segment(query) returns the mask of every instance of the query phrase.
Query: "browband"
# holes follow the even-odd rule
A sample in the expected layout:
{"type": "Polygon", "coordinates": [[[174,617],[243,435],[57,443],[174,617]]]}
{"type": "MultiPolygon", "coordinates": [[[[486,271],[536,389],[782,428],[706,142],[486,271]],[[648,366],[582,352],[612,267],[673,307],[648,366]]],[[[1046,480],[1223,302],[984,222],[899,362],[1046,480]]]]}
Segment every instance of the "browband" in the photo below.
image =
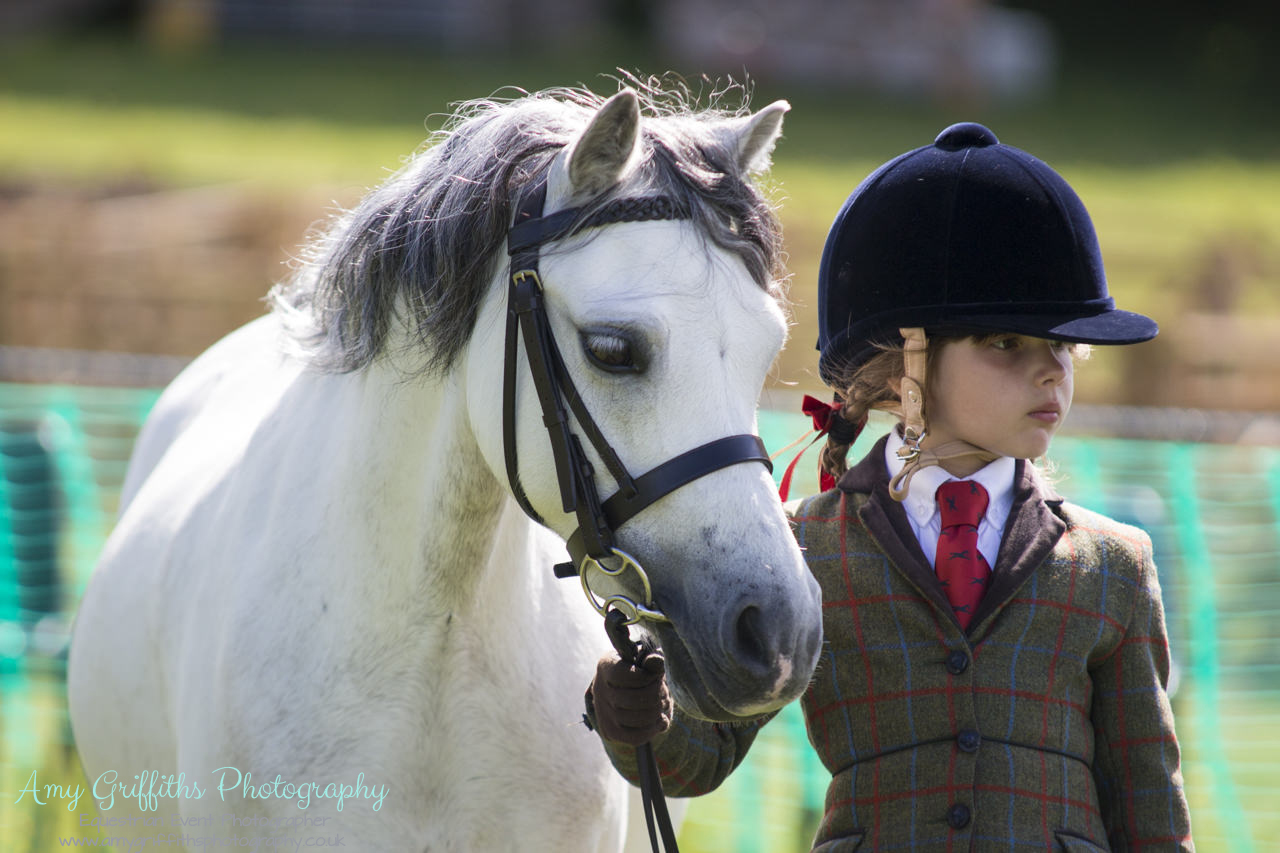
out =
{"type": "Polygon", "coordinates": [[[584,218],[582,208],[570,208],[547,215],[528,218],[534,202],[540,209],[545,200],[546,186],[545,181],[531,190],[530,206],[520,205],[515,223],[509,231],[507,241],[509,255],[538,249],[544,243],[564,238],[585,229],[616,223],[686,219],[690,216],[673,199],[666,197],[642,197],[614,199],[584,218]]]}

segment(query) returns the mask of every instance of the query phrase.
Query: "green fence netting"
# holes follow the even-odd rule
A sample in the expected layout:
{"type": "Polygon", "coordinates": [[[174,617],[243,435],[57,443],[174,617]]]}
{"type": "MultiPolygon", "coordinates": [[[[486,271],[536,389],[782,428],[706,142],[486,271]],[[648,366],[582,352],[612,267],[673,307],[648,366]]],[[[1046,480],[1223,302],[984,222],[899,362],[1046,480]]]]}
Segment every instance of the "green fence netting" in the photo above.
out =
{"type": "MultiPolygon", "coordinates": [[[[1142,527],[1152,536],[1163,587],[1176,672],[1174,700],[1197,847],[1204,851],[1279,850],[1280,816],[1274,806],[1280,791],[1280,460],[1280,449],[1062,436],[1053,445],[1059,489],[1073,501],[1142,527]]],[[[0,384],[0,850],[41,851],[58,847],[57,836],[77,833],[73,815],[15,800],[35,769],[54,775],[78,772],[67,723],[63,682],[66,644],[76,604],[104,539],[112,526],[128,456],[141,422],[159,395],[155,389],[0,384]]],[[[799,710],[793,704],[766,728],[746,762],[719,791],[691,803],[680,836],[683,851],[804,851],[822,810],[827,777],[808,744],[799,710]]],[[[760,431],[772,451],[805,433],[808,419],[797,414],[763,411],[760,431]]],[[[799,465],[792,496],[807,494],[816,488],[815,451],[799,465]]],[[[873,426],[853,450],[862,453],[875,438],[873,426]]],[[[775,467],[778,476],[795,451],[789,451],[775,467]]]]}

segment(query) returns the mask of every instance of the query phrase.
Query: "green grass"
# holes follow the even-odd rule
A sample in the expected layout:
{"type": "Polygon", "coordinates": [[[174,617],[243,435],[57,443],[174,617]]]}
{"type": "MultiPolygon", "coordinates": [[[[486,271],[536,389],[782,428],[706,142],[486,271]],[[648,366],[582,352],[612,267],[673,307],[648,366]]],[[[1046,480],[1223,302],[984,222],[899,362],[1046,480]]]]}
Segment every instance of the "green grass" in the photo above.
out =
{"type": "Polygon", "coordinates": [[[85,99],[33,99],[0,94],[0,120],[6,127],[26,129],[0,137],[0,172],[9,180],[38,179],[77,183],[124,177],[169,184],[193,184],[239,181],[288,189],[313,184],[374,184],[420,144],[423,132],[363,125],[338,130],[331,124],[314,118],[296,117],[257,118],[192,107],[111,106],[85,99]]]}
{"type": "MultiPolygon", "coordinates": [[[[88,168],[153,170],[157,177],[184,182],[259,180],[282,186],[313,183],[333,175],[359,179],[377,171],[371,161],[394,161],[413,148],[457,101],[490,95],[511,86],[529,89],[584,83],[607,90],[618,67],[651,72],[670,69],[669,61],[621,41],[555,54],[439,54],[248,44],[185,53],[161,52],[121,38],[6,43],[0,54],[0,91],[4,96],[4,153],[0,170],[89,175],[88,168]],[[173,147],[243,150],[241,158],[173,158],[173,147]],[[193,138],[189,123],[226,122],[221,131],[193,138]],[[316,170],[275,168],[291,156],[317,165],[316,170]]],[[[1206,159],[1274,166],[1280,115],[1223,96],[1123,78],[1080,75],[1064,79],[1050,97],[1029,104],[942,104],[924,100],[892,100],[754,78],[756,104],[784,96],[794,104],[778,164],[807,162],[836,172],[878,161],[928,140],[947,123],[968,118],[989,123],[1006,140],[1057,164],[1080,163],[1145,168],[1206,159]]],[[[705,88],[695,70],[678,68],[695,89],[705,88]]]]}

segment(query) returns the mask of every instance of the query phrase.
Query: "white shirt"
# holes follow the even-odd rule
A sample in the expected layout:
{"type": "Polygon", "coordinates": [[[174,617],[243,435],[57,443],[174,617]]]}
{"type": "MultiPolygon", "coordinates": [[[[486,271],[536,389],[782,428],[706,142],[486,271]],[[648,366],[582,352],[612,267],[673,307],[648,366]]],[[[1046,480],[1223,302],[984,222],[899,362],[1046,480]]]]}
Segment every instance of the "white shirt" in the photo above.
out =
{"type": "MultiPolygon", "coordinates": [[[[1015,459],[1001,456],[965,479],[977,481],[987,490],[990,502],[978,529],[978,546],[989,567],[995,567],[1006,521],[1012,506],[1015,459]]],[[[945,482],[962,479],[953,476],[940,466],[929,466],[917,470],[910,482],[909,491],[903,505],[923,553],[933,563],[941,530],[940,516],[935,497],[936,489],[945,482]]],[[[890,480],[905,466],[904,461],[897,456],[897,450],[905,443],[896,428],[889,433],[885,448],[885,460],[890,480]]]]}

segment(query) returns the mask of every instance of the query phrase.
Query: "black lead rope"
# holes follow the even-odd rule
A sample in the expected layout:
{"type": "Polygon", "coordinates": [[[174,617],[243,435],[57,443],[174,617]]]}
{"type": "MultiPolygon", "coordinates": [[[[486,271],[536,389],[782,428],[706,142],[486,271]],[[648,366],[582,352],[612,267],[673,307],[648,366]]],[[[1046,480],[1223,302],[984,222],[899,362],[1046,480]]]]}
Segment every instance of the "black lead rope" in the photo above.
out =
{"type": "MultiPolygon", "coordinates": [[[[636,747],[636,754],[642,799],[648,833],[654,853],[679,853],[674,830],[666,804],[651,743],[644,743],[636,747]],[[662,840],[662,847],[657,840],[660,832],[662,840]]],[[[611,641],[622,660],[637,669],[641,669],[651,650],[643,643],[633,642],[630,638],[625,615],[616,609],[610,609],[605,618],[605,629],[611,641]]]]}

